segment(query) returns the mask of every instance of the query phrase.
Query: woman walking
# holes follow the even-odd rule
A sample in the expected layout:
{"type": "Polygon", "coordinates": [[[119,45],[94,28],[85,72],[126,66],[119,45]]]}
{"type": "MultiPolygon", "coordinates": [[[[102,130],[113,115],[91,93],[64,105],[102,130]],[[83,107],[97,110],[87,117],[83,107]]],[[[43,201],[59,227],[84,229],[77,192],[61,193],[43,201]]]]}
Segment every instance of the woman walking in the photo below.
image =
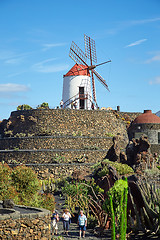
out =
{"type": "Polygon", "coordinates": [[[51,220],[51,231],[52,235],[56,234],[57,235],[58,226],[57,223],[59,220],[59,216],[57,212],[58,211],[53,210],[51,220]]]}
{"type": "Polygon", "coordinates": [[[65,209],[63,215],[62,216],[63,220],[63,224],[64,234],[66,234],[68,237],[69,223],[70,225],[71,214],[70,214],[68,209],[65,209]]]}

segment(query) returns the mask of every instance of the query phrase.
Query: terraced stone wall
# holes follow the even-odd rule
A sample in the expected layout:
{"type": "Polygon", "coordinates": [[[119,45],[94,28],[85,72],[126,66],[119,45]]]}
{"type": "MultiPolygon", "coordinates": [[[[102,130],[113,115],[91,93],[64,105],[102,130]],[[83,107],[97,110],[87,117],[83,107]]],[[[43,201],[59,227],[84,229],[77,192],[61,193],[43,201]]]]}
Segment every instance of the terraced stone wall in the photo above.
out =
{"type": "Polygon", "coordinates": [[[38,109],[34,110],[28,110],[18,111],[12,112],[10,117],[6,125],[7,130],[11,130],[14,136],[18,133],[32,134],[38,136],[44,136],[48,135],[59,136],[63,135],[78,136],[107,136],[107,134],[111,133],[114,135],[118,133],[122,134],[123,138],[127,138],[126,127],[123,121],[116,115],[114,111],[88,110],[81,110],[59,109],[49,109],[47,110],[38,109]]]}
{"type": "Polygon", "coordinates": [[[121,149],[125,148],[128,142],[128,138],[126,124],[128,119],[123,115],[126,113],[119,113],[115,111],[89,110],[52,109],[45,110],[39,109],[34,110],[25,110],[12,112],[10,118],[3,123],[3,130],[2,134],[11,132],[13,137],[7,137],[0,139],[0,161],[3,161],[13,166],[17,164],[25,164],[32,167],[37,172],[41,179],[49,176],[53,177],[66,176],[71,175],[76,170],[91,172],[91,166],[105,157],[108,150],[112,144],[112,136],[119,134],[121,137],[121,149]]]}
{"type": "MultiPolygon", "coordinates": [[[[13,137],[0,139],[0,150],[12,150],[16,149],[21,150],[21,149],[30,150],[50,149],[87,149],[107,149],[111,146],[112,142],[112,137],[89,137],[85,136],[79,137],[80,136],[75,137],[69,136],[48,136],[38,137],[34,136],[36,137],[25,137],[17,138],[13,137]]],[[[121,142],[122,146],[124,145],[124,141],[121,142]]]]}

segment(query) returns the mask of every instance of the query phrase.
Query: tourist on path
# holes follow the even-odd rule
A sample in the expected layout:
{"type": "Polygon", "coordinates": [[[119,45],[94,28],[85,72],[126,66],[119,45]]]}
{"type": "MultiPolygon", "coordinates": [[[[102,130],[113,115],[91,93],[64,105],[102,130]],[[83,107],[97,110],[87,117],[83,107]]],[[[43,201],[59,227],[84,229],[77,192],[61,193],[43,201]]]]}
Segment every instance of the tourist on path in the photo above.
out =
{"type": "Polygon", "coordinates": [[[59,220],[59,216],[57,212],[58,211],[53,210],[51,220],[51,233],[52,235],[56,234],[57,235],[58,226],[57,223],[59,220]]]}
{"type": "Polygon", "coordinates": [[[81,209],[80,214],[78,218],[79,231],[79,235],[81,239],[81,235],[83,232],[83,239],[85,237],[85,233],[87,224],[87,219],[85,215],[84,215],[82,210],[81,209]]]}
{"type": "Polygon", "coordinates": [[[71,214],[70,214],[68,209],[65,209],[63,215],[62,214],[63,222],[63,226],[64,234],[68,235],[69,226],[70,224],[71,214]]]}
{"type": "Polygon", "coordinates": [[[60,107],[62,110],[63,107],[63,103],[64,105],[63,100],[61,100],[60,103],[60,107]]]}
{"type": "Polygon", "coordinates": [[[77,109],[77,101],[75,100],[73,104],[74,108],[77,109]]]}

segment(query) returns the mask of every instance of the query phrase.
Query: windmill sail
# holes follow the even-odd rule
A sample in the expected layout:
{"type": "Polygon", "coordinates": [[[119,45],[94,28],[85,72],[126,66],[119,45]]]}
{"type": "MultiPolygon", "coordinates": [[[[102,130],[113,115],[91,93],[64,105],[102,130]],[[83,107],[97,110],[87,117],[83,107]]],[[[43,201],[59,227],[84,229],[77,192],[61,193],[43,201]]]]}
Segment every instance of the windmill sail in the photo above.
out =
{"type": "MultiPolygon", "coordinates": [[[[86,65],[88,68],[88,66],[86,62],[86,56],[84,52],[72,41],[72,44],[70,48],[70,52],[69,55],[77,64],[82,65],[86,65]]],[[[83,67],[81,66],[80,66],[81,68],[83,67]]]]}
{"type": "Polygon", "coordinates": [[[95,41],[86,35],[84,34],[85,50],[85,54],[88,59],[92,59],[93,62],[97,63],[96,49],[95,45],[95,41]]]}
{"type": "Polygon", "coordinates": [[[95,75],[100,82],[101,82],[103,86],[105,86],[108,91],[110,91],[107,84],[106,83],[106,82],[102,76],[94,69],[92,70],[95,75]]]}
{"type": "Polygon", "coordinates": [[[86,69],[87,66],[88,72],[91,72],[92,90],[93,99],[97,106],[96,96],[95,83],[94,74],[96,77],[107,90],[109,91],[108,84],[107,86],[105,79],[94,69],[98,66],[109,62],[111,62],[111,60],[95,65],[92,62],[97,63],[96,49],[95,42],[95,41],[86,35],[84,35],[85,50],[85,54],[74,42],[72,42],[69,55],[79,66],[82,70],[86,69]],[[88,59],[90,60],[90,64],[88,65],[86,62],[87,58],[88,59]]]}

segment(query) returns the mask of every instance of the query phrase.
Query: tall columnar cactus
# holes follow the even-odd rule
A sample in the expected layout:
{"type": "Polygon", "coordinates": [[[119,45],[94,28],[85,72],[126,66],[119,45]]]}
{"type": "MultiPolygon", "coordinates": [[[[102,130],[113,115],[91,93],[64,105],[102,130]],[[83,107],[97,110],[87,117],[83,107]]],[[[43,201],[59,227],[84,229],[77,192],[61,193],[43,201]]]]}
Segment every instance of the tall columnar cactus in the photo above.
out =
{"type": "Polygon", "coordinates": [[[124,230],[124,208],[123,204],[124,198],[123,199],[124,195],[124,194],[125,193],[121,192],[120,203],[120,225],[119,229],[120,239],[123,240],[124,230]]]}
{"type": "MultiPolygon", "coordinates": [[[[126,235],[127,229],[127,209],[128,195],[128,187],[124,189],[124,231],[126,235]]],[[[127,182],[127,177],[126,180],[127,182]]]]}
{"type": "MultiPolygon", "coordinates": [[[[118,239],[123,240],[127,239],[126,238],[127,224],[127,209],[128,193],[128,188],[124,188],[122,192],[121,191],[120,206],[120,238],[118,239]]],[[[127,182],[127,179],[126,180],[127,182]]]]}
{"type": "Polygon", "coordinates": [[[110,208],[111,212],[111,239],[114,240],[116,239],[116,235],[115,220],[115,214],[113,206],[113,202],[112,195],[109,195],[110,208]]]}
{"type": "Polygon", "coordinates": [[[124,182],[124,180],[120,180],[116,181],[113,187],[108,191],[109,201],[107,199],[104,204],[104,209],[107,213],[109,210],[109,213],[111,217],[111,224],[112,240],[115,239],[116,232],[115,219],[117,220],[117,229],[119,232],[119,238],[120,240],[124,240],[126,239],[127,221],[127,211],[128,191],[128,183],[126,178],[124,182]],[[108,206],[109,204],[109,208],[108,206]]]}

